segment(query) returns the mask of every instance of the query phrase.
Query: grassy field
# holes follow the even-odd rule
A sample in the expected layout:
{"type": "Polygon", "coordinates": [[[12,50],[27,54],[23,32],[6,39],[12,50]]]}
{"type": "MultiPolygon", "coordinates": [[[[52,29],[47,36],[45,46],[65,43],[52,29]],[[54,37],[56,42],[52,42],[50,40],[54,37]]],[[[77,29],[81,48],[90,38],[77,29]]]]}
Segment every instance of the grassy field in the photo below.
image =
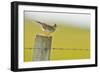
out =
{"type": "MultiPolygon", "coordinates": [[[[56,49],[52,49],[50,55],[50,60],[66,60],[81,59],[89,59],[90,57],[90,33],[89,29],[85,29],[71,26],[64,25],[62,25],[66,23],[60,23],[58,24],[57,25],[57,30],[53,33],[51,35],[53,39],[52,42],[52,48],[56,48],[56,49]],[[62,49],[57,49],[58,48],[68,48],[70,49],[60,50],[62,49]],[[88,50],[85,50],[86,49],[88,50]]],[[[44,34],[44,33],[41,29],[39,25],[33,21],[30,21],[30,20],[26,18],[25,20],[24,35],[24,49],[25,47],[24,54],[24,61],[27,62],[32,61],[32,58],[34,58],[34,54],[33,56],[34,52],[33,54],[34,49],[27,49],[30,48],[34,48],[34,41],[36,34],[44,34]]]]}

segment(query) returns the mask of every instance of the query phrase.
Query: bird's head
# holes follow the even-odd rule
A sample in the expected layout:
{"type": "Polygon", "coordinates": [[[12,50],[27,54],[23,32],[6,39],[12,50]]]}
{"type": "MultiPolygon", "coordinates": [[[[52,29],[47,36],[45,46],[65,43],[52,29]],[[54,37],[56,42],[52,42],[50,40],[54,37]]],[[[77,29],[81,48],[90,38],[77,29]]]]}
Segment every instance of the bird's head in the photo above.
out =
{"type": "Polygon", "coordinates": [[[58,27],[56,26],[58,25],[54,24],[54,28],[58,27]]]}

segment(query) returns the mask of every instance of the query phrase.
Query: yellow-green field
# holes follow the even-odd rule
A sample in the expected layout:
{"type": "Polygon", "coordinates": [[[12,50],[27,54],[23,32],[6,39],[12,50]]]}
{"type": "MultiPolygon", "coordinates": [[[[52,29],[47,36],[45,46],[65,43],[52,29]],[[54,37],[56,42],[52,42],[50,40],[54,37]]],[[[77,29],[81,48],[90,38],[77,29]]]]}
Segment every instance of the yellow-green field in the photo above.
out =
{"type": "MultiPolygon", "coordinates": [[[[69,50],[63,49],[64,50],[56,49],[52,49],[51,52],[50,56],[50,60],[64,60],[79,59],[89,59],[90,57],[90,33],[89,29],[84,29],[76,27],[64,25],[62,25],[66,23],[60,23],[58,24],[57,25],[57,30],[53,33],[51,35],[53,39],[52,40],[52,48],[69,48],[69,50]],[[82,49],[80,50],[74,50],[76,49],[82,49]],[[86,49],[88,50],[85,50],[86,49]]],[[[36,34],[44,34],[44,33],[41,29],[39,25],[38,23],[37,25],[37,23],[26,18],[25,17],[24,36],[24,49],[25,47],[24,54],[24,60],[25,62],[32,61],[32,57],[33,59],[34,57],[33,53],[34,49],[27,49],[30,48],[34,48],[34,42],[36,34]]]]}

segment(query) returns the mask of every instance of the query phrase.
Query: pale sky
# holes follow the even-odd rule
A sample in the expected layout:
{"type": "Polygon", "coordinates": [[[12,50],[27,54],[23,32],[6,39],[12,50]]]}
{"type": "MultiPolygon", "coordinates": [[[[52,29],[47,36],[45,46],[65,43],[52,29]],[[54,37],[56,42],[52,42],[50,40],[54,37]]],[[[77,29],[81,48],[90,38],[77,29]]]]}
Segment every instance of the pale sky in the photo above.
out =
{"type": "Polygon", "coordinates": [[[32,11],[34,12],[30,12],[26,11],[28,12],[25,11],[25,16],[34,21],[35,20],[36,20],[46,23],[53,24],[57,23],[55,24],[64,23],[65,25],[78,26],[76,27],[89,28],[90,27],[90,23],[91,15],[89,14],[80,14],[76,13],[78,14],[72,13],[57,13],[43,12],[36,12],[32,11]]]}

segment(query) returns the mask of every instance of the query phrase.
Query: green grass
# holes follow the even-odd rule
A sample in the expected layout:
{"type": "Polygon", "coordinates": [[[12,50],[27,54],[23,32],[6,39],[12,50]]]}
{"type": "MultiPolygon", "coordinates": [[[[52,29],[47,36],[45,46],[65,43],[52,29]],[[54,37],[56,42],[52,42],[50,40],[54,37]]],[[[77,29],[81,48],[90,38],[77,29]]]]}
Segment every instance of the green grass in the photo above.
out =
{"type": "MultiPolygon", "coordinates": [[[[68,48],[72,49],[75,48],[80,49],[84,49],[82,50],[66,50],[52,49],[51,52],[50,56],[50,60],[66,60],[81,59],[89,59],[90,57],[90,33],[89,29],[82,29],[82,28],[64,25],[63,24],[66,24],[64,23],[61,24],[63,25],[59,25],[62,23],[60,23],[58,24],[57,25],[57,30],[53,33],[51,34],[52,38],[52,46],[50,47],[55,48],[68,48]],[[88,50],[83,50],[86,49],[88,50]]],[[[38,34],[43,34],[43,32],[38,24],[33,21],[31,21],[27,19],[25,19],[24,37],[24,48],[34,48],[34,40],[37,33],[38,34]]],[[[34,49],[33,50],[31,49],[24,49],[24,60],[25,62],[32,61],[32,58],[34,58],[34,52],[33,54],[34,49]]]]}
{"type": "MultiPolygon", "coordinates": [[[[53,50],[51,50],[50,56],[50,60],[67,60],[80,59],[89,59],[90,57],[90,50],[61,50],[57,49],[59,50],[55,49],[53,50]]],[[[31,53],[35,50],[29,49],[25,49],[24,54],[25,52],[24,57],[25,62],[32,61],[32,60],[34,57],[34,53],[31,53]]]]}

